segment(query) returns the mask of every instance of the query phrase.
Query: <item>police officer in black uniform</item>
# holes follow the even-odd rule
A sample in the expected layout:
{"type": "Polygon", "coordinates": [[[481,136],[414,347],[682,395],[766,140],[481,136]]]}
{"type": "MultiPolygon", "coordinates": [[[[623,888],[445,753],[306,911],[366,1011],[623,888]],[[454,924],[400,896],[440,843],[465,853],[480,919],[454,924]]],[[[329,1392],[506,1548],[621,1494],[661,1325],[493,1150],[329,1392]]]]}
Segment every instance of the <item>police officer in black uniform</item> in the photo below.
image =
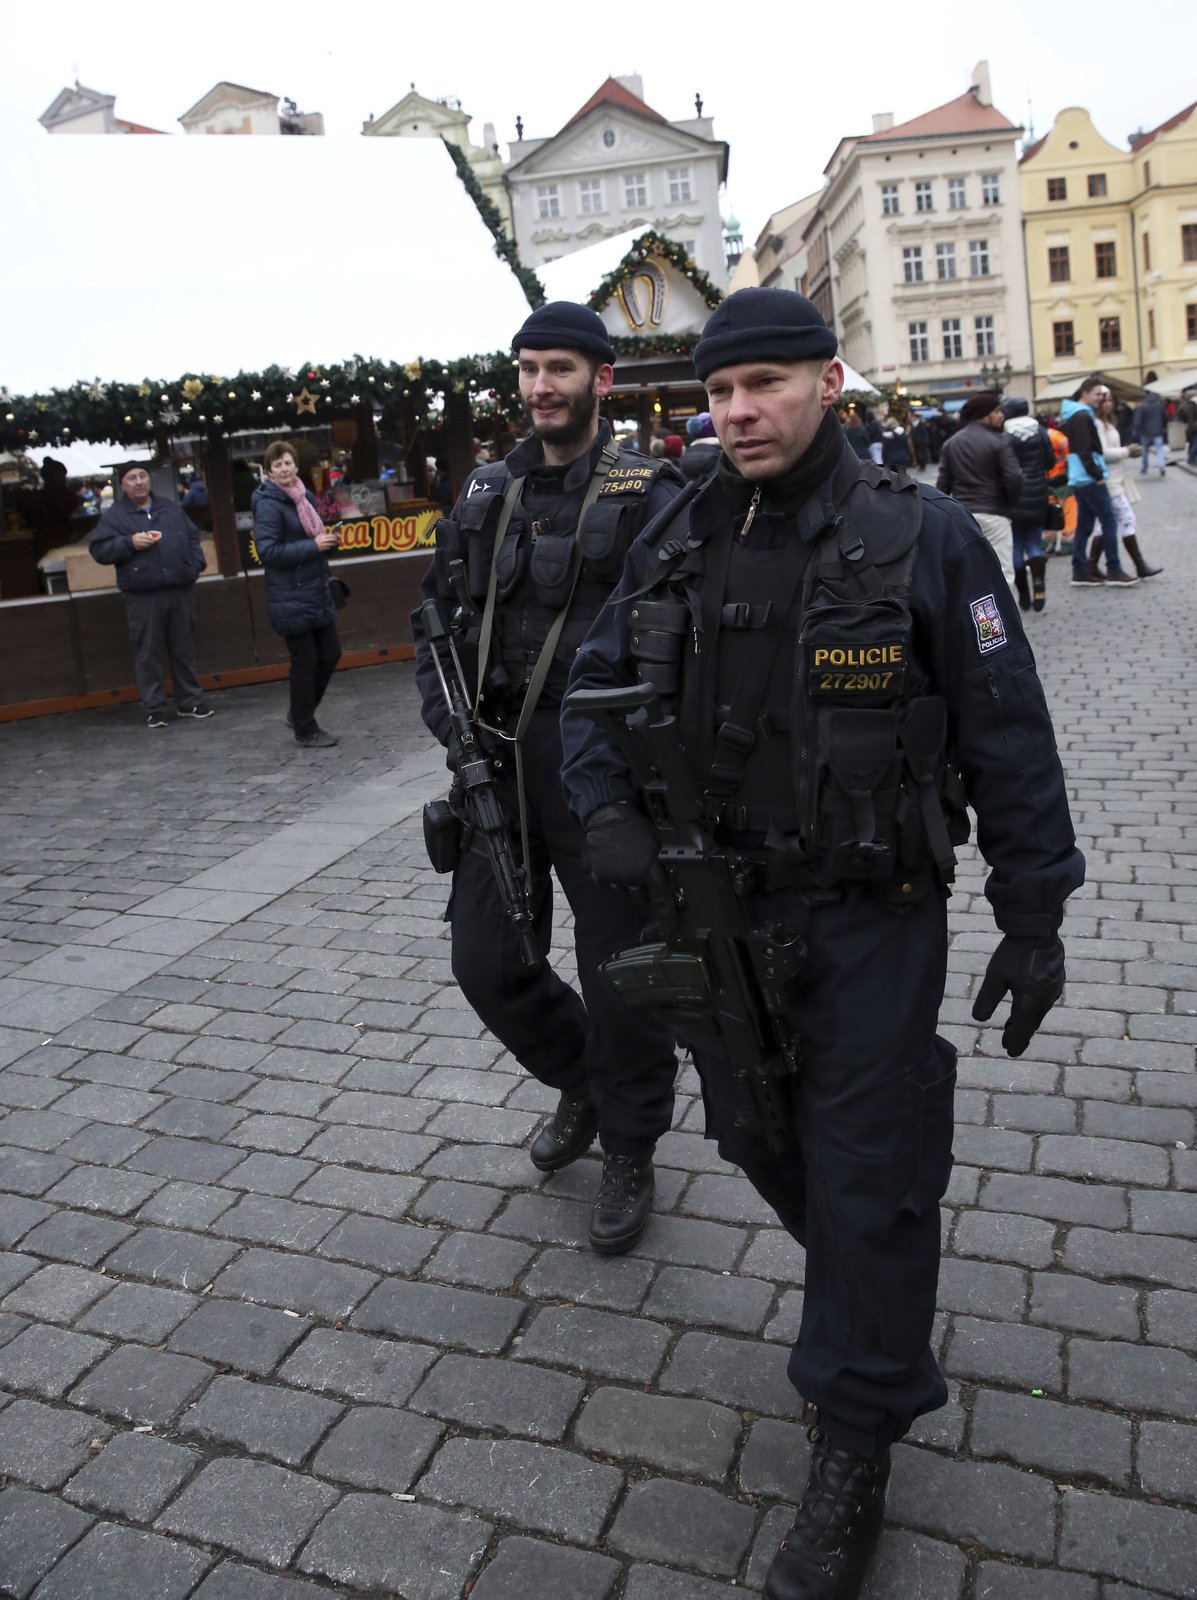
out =
{"type": "MultiPolygon", "coordinates": [[[[811,1472],[794,1526],[770,1565],[766,1600],[845,1600],[858,1594],[881,1523],[891,1444],[947,1396],[930,1344],[940,1255],[939,1205],[951,1168],[955,1050],[934,1031],[946,977],[946,900],[955,844],[967,837],[966,800],[977,810],[979,845],[991,869],[986,891],[1002,934],[973,1009],[982,1021],[1011,993],[1003,1045],[1019,1055],[1064,987],[1059,931],[1065,899],[1084,879],[1048,713],[1019,616],[990,545],[960,505],[894,470],[859,461],[844,441],[834,407],[844,382],[835,337],[811,302],[789,290],[747,289],[725,300],[711,316],[694,353],[724,452],[713,478],[635,546],[620,587],[578,655],[568,693],[651,680],[674,709],[714,842],[737,853],[750,878],[752,922],[799,932],[807,950],[787,1003],[800,1050],[791,1147],[780,1154],[738,1120],[728,1072],[716,1054],[696,1053],[712,1135],[806,1249],[804,1314],[788,1370],[813,1420],[811,1472]]],[[[566,790],[587,832],[591,869],[606,882],[635,887],[656,870],[651,829],[616,743],[566,699],[563,717],[566,790]]]]}
{"type": "MultiPolygon", "coordinates": [[[[652,1151],[671,1121],[676,1060],[670,1032],[650,1017],[633,1018],[620,1005],[598,967],[613,951],[638,939],[639,915],[626,896],[596,882],[583,863],[584,834],[568,810],[561,784],[560,703],[574,655],[621,573],[630,545],[649,517],[666,507],[682,486],[675,468],[619,447],[597,409],[612,385],[615,354],[599,315],[573,302],[554,302],[533,311],[512,342],[533,433],[501,462],[476,469],[436,536],[436,554],[423,584],[423,595],[439,597],[446,616],[456,609],[466,671],[482,684],[480,714],[518,849],[526,839],[536,941],[547,958],[552,926],[551,866],[574,913],[576,958],[582,998],[544,962],[525,966],[486,859],[477,847],[464,852],[454,874],[450,910],[453,973],[480,1018],[532,1075],[561,1094],[557,1109],[532,1142],[530,1157],[540,1171],[556,1171],[586,1153],[598,1132],[604,1155],[602,1179],[589,1226],[594,1249],[611,1255],[629,1250],[647,1225],[653,1191],[652,1151]],[[473,622],[450,583],[449,565],[462,560],[473,622]]],[[[455,762],[448,717],[418,611],[412,619],[424,720],[455,762]]]]}

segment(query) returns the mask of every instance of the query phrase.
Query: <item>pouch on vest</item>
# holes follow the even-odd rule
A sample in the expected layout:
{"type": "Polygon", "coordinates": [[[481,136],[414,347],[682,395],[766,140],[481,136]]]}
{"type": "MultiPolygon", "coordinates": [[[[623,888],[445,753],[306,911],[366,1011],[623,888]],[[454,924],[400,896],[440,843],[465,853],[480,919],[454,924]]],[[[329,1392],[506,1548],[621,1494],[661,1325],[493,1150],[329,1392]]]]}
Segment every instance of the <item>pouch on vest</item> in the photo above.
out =
{"type": "Polygon", "coordinates": [[[892,877],[897,860],[895,815],[902,766],[897,742],[898,716],[894,709],[828,706],[817,712],[816,837],[820,856],[832,881],[876,881],[892,877]]]}
{"type": "Polygon", "coordinates": [[[455,870],[460,858],[462,826],[461,819],[456,815],[449,800],[443,799],[426,803],[423,808],[423,826],[425,845],[429,860],[435,872],[445,874],[455,870]]]}
{"type": "Polygon", "coordinates": [[[877,706],[894,704],[902,697],[911,653],[911,616],[904,601],[890,596],[852,603],[817,603],[806,612],[802,626],[803,665],[806,695],[813,705],[877,706]]]}
{"type": "Polygon", "coordinates": [[[968,840],[969,827],[962,784],[946,762],[947,708],[943,698],[926,695],[901,707],[899,735],[907,775],[903,781],[903,802],[899,815],[899,856],[904,869],[914,871],[933,861],[941,882],[948,885],[954,880],[955,864],[954,846],[968,840]]]}
{"type": "Polygon", "coordinates": [[[631,523],[629,502],[615,498],[605,500],[599,498],[588,510],[582,524],[579,539],[584,564],[583,571],[586,578],[613,587],[621,576],[630,540],[627,530],[631,523]]]}
{"type": "Polygon", "coordinates": [[[681,660],[690,623],[689,608],[680,598],[656,601],[641,598],[636,601],[629,612],[631,654],[636,664],[639,681],[652,683],[662,696],[675,697],[680,691],[681,660]]]}
{"type": "MultiPolygon", "coordinates": [[[[546,533],[533,540],[529,569],[529,575],[538,600],[552,612],[560,611],[570,596],[574,546],[573,534],[546,533]]],[[[501,589],[503,585],[503,572],[500,568],[499,578],[501,589]]]]}
{"type": "Polygon", "coordinates": [[[467,560],[467,584],[471,597],[480,603],[484,601],[487,591],[498,523],[502,506],[502,496],[496,492],[483,488],[468,497],[460,506],[457,516],[459,545],[465,545],[467,560]]]}

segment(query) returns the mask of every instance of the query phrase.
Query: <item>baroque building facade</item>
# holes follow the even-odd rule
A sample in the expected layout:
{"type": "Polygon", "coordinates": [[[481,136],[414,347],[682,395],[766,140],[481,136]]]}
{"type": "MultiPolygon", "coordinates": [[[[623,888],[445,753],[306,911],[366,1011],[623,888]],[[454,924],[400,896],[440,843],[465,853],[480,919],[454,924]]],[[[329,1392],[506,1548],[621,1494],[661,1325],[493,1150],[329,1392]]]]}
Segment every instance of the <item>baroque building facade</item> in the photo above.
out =
{"type": "Polygon", "coordinates": [[[508,237],[513,237],[510,201],[504,181],[504,166],[492,123],[485,123],[482,146],[472,144],[469,135],[471,117],[454,98],[432,99],[418,93],[413,85],[407,94],[377,119],[372,114],[362,126],[363,135],[375,137],[410,137],[443,138],[460,149],[477,179],[482,193],[498,210],[508,237]]]}

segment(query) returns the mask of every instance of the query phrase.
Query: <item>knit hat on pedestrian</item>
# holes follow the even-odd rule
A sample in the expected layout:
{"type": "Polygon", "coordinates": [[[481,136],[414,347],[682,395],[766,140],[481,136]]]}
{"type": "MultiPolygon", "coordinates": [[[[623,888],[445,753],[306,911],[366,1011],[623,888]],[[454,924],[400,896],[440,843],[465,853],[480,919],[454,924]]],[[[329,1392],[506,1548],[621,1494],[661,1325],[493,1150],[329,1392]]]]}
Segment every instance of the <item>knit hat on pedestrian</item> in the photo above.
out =
{"type": "Polygon", "coordinates": [[[572,349],[600,358],[602,362],[614,365],[617,358],[602,320],[593,310],[571,301],[555,301],[546,304],[533,311],[512,339],[512,349],[517,353],[522,350],[572,349]]]}
{"type": "Polygon", "coordinates": [[[680,458],[684,452],[684,442],[680,436],[675,434],[665,435],[663,440],[666,458],[675,459],[680,458]]]}
{"type": "Polygon", "coordinates": [[[982,420],[1000,406],[999,395],[995,392],[985,391],[970,396],[961,409],[960,420],[962,425],[982,420]]]}
{"type": "Polygon", "coordinates": [[[839,342],[812,301],[794,291],[760,287],[741,290],[725,298],[708,318],[692,357],[699,382],[721,367],[752,361],[793,362],[834,357],[839,342]]]}
{"type": "Polygon", "coordinates": [[[132,460],[121,463],[116,470],[116,480],[118,485],[130,471],[141,469],[150,472],[152,463],[144,459],[139,460],[132,460]]]}
{"type": "Polygon", "coordinates": [[[686,425],[687,434],[694,440],[715,437],[716,432],[710,412],[702,412],[689,419],[686,425]]]}

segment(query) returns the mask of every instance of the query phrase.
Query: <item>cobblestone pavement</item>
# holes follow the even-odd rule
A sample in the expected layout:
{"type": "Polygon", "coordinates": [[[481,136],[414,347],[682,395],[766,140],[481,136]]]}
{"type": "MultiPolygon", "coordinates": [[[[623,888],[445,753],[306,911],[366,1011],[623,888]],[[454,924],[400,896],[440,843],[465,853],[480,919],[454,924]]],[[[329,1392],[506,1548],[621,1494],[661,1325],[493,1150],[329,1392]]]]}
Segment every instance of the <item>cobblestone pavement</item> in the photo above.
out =
{"type": "MultiPolygon", "coordinates": [[[[349,1593],[427,1600],[703,1600],[757,1588],[804,1477],[805,1443],[784,1365],[802,1305],[802,1256],[746,1184],[703,1140],[693,1070],[682,1070],[676,1129],[660,1145],[657,1216],[632,1256],[604,1261],[584,1244],[594,1160],[542,1181],[525,1152],[547,1098],[482,1031],[450,982],[441,883],[423,863],[417,808],[444,780],[416,716],[410,666],[343,675],[327,707],[340,749],[302,753],[286,740],[280,684],[217,694],[218,718],[148,733],[130,708],[0,728],[5,816],[0,890],[0,1591],[39,1600],[304,1600],[349,1593]]],[[[968,1006],[995,934],[971,853],[951,906],[953,942],[942,1026],[961,1049],[955,1171],[948,1196],[937,1336],[953,1398],[899,1449],[870,1600],[1143,1600],[1197,1594],[1197,1276],[1193,1149],[1197,1030],[1197,759],[1192,672],[1197,589],[1197,480],[1175,470],[1143,484],[1142,544],[1168,571],[1125,594],[1069,589],[1064,561],[1050,563],[1048,610],[1029,621],[1052,703],[1091,877],[1068,914],[1069,990],[1024,1059],[1010,1062],[968,1006]]]]}

